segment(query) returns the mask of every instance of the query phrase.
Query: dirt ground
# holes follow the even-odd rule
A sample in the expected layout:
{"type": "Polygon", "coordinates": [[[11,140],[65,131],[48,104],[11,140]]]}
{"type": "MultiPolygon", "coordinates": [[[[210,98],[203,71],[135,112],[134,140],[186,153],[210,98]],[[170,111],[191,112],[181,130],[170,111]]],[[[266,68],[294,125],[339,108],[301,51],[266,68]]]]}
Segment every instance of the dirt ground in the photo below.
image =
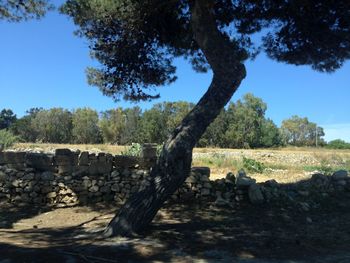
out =
{"type": "Polygon", "coordinates": [[[6,203],[0,204],[0,263],[27,262],[62,262],[66,263],[85,262],[226,262],[253,263],[266,263],[339,262],[343,263],[350,262],[350,192],[328,197],[318,208],[303,213],[291,205],[279,203],[267,204],[256,206],[244,204],[235,209],[214,207],[208,203],[167,204],[158,214],[150,228],[139,236],[131,238],[98,239],[98,233],[109,221],[118,207],[100,206],[61,208],[57,209],[14,206],[6,203]]]}

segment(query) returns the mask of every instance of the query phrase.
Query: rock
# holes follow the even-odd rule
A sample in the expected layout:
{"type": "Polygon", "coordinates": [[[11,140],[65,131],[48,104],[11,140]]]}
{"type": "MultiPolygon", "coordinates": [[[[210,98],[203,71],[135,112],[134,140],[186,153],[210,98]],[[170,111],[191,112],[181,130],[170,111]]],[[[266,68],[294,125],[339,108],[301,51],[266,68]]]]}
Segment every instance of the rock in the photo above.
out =
{"type": "Polygon", "coordinates": [[[255,205],[264,203],[264,197],[262,193],[261,188],[258,184],[253,184],[249,186],[248,194],[250,202],[255,205]]]}
{"type": "Polygon", "coordinates": [[[347,184],[346,180],[337,180],[336,183],[336,185],[341,186],[346,186],[347,184]]]}
{"type": "Polygon", "coordinates": [[[13,187],[19,187],[19,186],[21,183],[21,181],[19,180],[15,180],[11,183],[13,187]]]}
{"type": "Polygon", "coordinates": [[[120,188],[118,184],[113,184],[111,188],[111,190],[115,192],[119,192],[120,188]]]}
{"type": "Polygon", "coordinates": [[[210,175],[210,168],[208,167],[192,167],[191,169],[191,173],[203,175],[207,175],[208,178],[210,175]]]}
{"type": "Polygon", "coordinates": [[[27,173],[29,174],[25,174],[23,177],[23,180],[33,180],[35,176],[34,173],[27,173]]]}
{"type": "Polygon", "coordinates": [[[94,185],[89,188],[89,192],[95,193],[99,191],[99,187],[96,185],[94,185]]]}
{"type": "Polygon", "coordinates": [[[0,183],[5,182],[7,178],[7,176],[4,172],[0,171],[0,183]]]}
{"type": "Polygon", "coordinates": [[[82,152],[81,152],[78,158],[78,165],[81,166],[85,166],[89,165],[89,153],[86,151],[82,152]]]}
{"type": "Polygon", "coordinates": [[[310,209],[310,205],[308,203],[304,202],[300,202],[299,204],[302,211],[308,212],[310,209]]]}
{"type": "Polygon", "coordinates": [[[264,186],[267,187],[275,188],[279,187],[279,185],[277,181],[273,179],[271,180],[269,180],[264,183],[264,186]]]}
{"type": "Polygon", "coordinates": [[[192,175],[191,175],[188,177],[187,178],[185,181],[187,183],[197,183],[197,179],[192,175]]]}
{"type": "Polygon", "coordinates": [[[46,181],[50,181],[54,180],[55,177],[53,173],[48,171],[46,171],[42,173],[40,177],[41,180],[46,181]]]}
{"type": "Polygon", "coordinates": [[[231,172],[227,173],[227,174],[225,178],[227,180],[233,183],[235,183],[236,179],[235,175],[231,172]]]}
{"type": "Polygon", "coordinates": [[[201,175],[200,180],[202,182],[209,182],[209,176],[205,174],[203,175],[201,175]]]}
{"type": "Polygon", "coordinates": [[[314,221],[309,217],[307,217],[306,220],[307,223],[312,223],[314,221]]]}
{"type": "Polygon", "coordinates": [[[332,175],[332,179],[335,180],[343,180],[348,178],[348,172],[345,170],[339,170],[335,172],[332,175]]]}
{"type": "Polygon", "coordinates": [[[206,196],[210,195],[210,190],[205,188],[201,189],[201,194],[202,196],[206,196]]]}
{"type": "Polygon", "coordinates": [[[251,185],[256,183],[256,180],[246,176],[245,173],[239,173],[236,179],[236,186],[239,187],[249,187],[251,185]]]}
{"type": "Polygon", "coordinates": [[[54,198],[58,195],[57,194],[56,192],[50,192],[48,193],[47,193],[46,197],[52,199],[50,198],[54,198]]]}
{"type": "Polygon", "coordinates": [[[104,193],[109,193],[111,191],[111,187],[108,185],[104,185],[106,186],[102,186],[100,189],[101,192],[104,193]]]}
{"type": "Polygon", "coordinates": [[[112,170],[111,177],[118,177],[120,175],[119,171],[115,170],[113,172],[112,170]]]}
{"type": "Polygon", "coordinates": [[[298,193],[300,195],[304,197],[310,196],[308,195],[310,194],[309,191],[303,190],[299,190],[298,193]]]}

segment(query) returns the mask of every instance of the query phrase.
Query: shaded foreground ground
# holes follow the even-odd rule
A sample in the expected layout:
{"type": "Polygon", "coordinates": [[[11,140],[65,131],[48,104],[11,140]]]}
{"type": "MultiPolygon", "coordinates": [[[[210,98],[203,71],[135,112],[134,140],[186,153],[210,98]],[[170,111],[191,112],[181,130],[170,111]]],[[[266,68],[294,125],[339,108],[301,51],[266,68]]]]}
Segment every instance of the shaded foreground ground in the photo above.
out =
{"type": "Polygon", "coordinates": [[[180,204],[168,205],[160,211],[151,227],[140,236],[131,239],[119,238],[104,240],[96,238],[95,231],[101,229],[111,218],[116,208],[104,206],[63,208],[54,210],[29,207],[17,207],[7,204],[0,204],[0,262],[65,262],[69,263],[80,262],[245,262],[249,263],[278,262],[350,262],[350,193],[334,195],[322,202],[320,208],[304,212],[286,204],[278,203],[255,206],[244,204],[235,209],[213,207],[209,204],[180,204]]]}

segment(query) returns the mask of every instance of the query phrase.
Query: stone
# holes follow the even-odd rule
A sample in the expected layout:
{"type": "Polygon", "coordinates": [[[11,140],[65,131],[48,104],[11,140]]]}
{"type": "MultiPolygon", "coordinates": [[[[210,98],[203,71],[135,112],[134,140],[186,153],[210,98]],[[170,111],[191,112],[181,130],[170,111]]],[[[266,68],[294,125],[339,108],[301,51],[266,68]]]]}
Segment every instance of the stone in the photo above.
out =
{"type": "Polygon", "coordinates": [[[202,196],[206,196],[210,195],[210,190],[205,188],[201,189],[201,194],[202,196]]]}
{"type": "Polygon", "coordinates": [[[29,181],[33,180],[35,176],[34,173],[27,173],[29,174],[25,174],[23,177],[23,180],[29,180],[29,181]]]}
{"type": "Polygon", "coordinates": [[[6,182],[7,176],[4,172],[0,171],[0,183],[6,182]]]}
{"type": "Polygon", "coordinates": [[[131,168],[136,166],[137,165],[141,162],[141,158],[133,156],[129,156],[118,155],[114,156],[114,163],[116,167],[127,168],[131,168]]]}
{"type": "Polygon", "coordinates": [[[252,204],[256,205],[264,203],[264,197],[262,193],[261,187],[257,184],[252,184],[249,186],[248,193],[249,199],[252,204]]]}
{"type": "Polygon", "coordinates": [[[188,183],[194,183],[192,184],[197,183],[197,180],[194,176],[190,175],[190,176],[186,178],[185,182],[188,183]]]}
{"type": "Polygon", "coordinates": [[[227,173],[227,174],[225,178],[227,180],[233,183],[235,183],[236,179],[235,175],[231,172],[227,173]]]}
{"type": "Polygon", "coordinates": [[[52,199],[50,198],[54,198],[58,195],[57,194],[56,192],[50,192],[48,193],[47,193],[46,197],[52,199]]]}
{"type": "Polygon", "coordinates": [[[82,152],[81,152],[78,158],[78,165],[81,166],[85,166],[89,165],[89,152],[85,151],[84,151],[82,152]]]}
{"type": "Polygon", "coordinates": [[[256,180],[246,176],[244,172],[244,175],[243,173],[239,173],[236,179],[236,186],[239,187],[249,187],[251,185],[256,183],[256,180]]]}
{"type": "Polygon", "coordinates": [[[51,171],[54,169],[53,164],[53,156],[51,155],[39,153],[27,153],[25,157],[27,165],[30,167],[35,169],[39,171],[51,171]]]}
{"type": "Polygon", "coordinates": [[[14,187],[19,187],[21,182],[19,181],[21,180],[16,180],[12,181],[11,185],[14,187]]]}
{"type": "Polygon", "coordinates": [[[83,180],[82,184],[84,188],[88,188],[92,186],[91,180],[87,179],[83,180]]]}
{"type": "Polygon", "coordinates": [[[3,164],[24,164],[25,162],[25,158],[26,152],[16,152],[6,151],[0,153],[0,165],[3,164]]]}
{"type": "Polygon", "coordinates": [[[66,164],[64,165],[59,165],[58,168],[58,173],[61,174],[68,174],[73,172],[73,168],[70,164],[66,164]]]}
{"type": "Polygon", "coordinates": [[[305,197],[309,196],[310,192],[306,190],[299,190],[298,193],[299,195],[305,197]]]}
{"type": "Polygon", "coordinates": [[[273,179],[271,180],[269,180],[264,183],[264,186],[267,187],[275,188],[279,187],[279,185],[277,181],[273,179]]]}
{"type": "Polygon", "coordinates": [[[348,172],[345,170],[339,170],[335,172],[332,175],[332,179],[335,180],[343,180],[348,178],[348,172]]]}
{"type": "Polygon", "coordinates": [[[200,180],[202,182],[209,182],[210,180],[209,181],[209,176],[207,175],[201,175],[200,180]]]}
{"type": "Polygon", "coordinates": [[[207,175],[208,179],[210,175],[210,168],[208,167],[192,167],[191,169],[191,173],[203,175],[207,175]]]}
{"type": "Polygon", "coordinates": [[[304,202],[300,202],[299,204],[302,211],[306,212],[310,211],[310,205],[308,203],[304,202]]]}
{"type": "Polygon", "coordinates": [[[156,159],[157,157],[157,146],[158,145],[149,143],[145,143],[142,145],[142,149],[141,156],[143,159],[156,159]]]}
{"type": "Polygon", "coordinates": [[[111,177],[118,177],[120,175],[119,171],[115,170],[113,170],[111,174],[111,177]]]}
{"type": "Polygon", "coordinates": [[[336,185],[341,186],[346,186],[347,184],[346,180],[337,180],[336,183],[336,185]]]}
{"type": "Polygon", "coordinates": [[[307,217],[306,220],[307,223],[312,223],[314,221],[309,217],[307,217]]]}
{"type": "Polygon", "coordinates": [[[104,193],[109,193],[111,191],[111,187],[108,185],[104,185],[106,186],[102,186],[100,189],[101,192],[104,193]]]}
{"type": "Polygon", "coordinates": [[[48,171],[46,171],[42,173],[40,177],[41,180],[46,181],[50,181],[54,180],[55,177],[53,173],[48,171]]]}
{"type": "Polygon", "coordinates": [[[99,191],[99,187],[96,185],[94,185],[89,188],[89,192],[95,193],[99,191]]]}

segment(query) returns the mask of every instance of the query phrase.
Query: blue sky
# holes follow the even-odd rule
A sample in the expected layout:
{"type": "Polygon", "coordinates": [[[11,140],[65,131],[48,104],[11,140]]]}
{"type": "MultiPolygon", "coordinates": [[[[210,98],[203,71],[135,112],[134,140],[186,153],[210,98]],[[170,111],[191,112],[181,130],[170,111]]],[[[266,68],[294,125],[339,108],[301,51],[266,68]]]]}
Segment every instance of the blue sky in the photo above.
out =
{"type": "MultiPolygon", "coordinates": [[[[102,111],[120,106],[125,107],[131,107],[137,105],[121,101],[116,104],[111,98],[105,97],[94,87],[88,86],[85,75],[85,67],[97,64],[89,58],[88,42],[73,35],[75,27],[69,18],[51,11],[45,18],[39,21],[29,21],[16,24],[0,21],[0,32],[1,36],[0,49],[0,108],[10,108],[19,116],[23,116],[26,110],[33,107],[41,107],[45,108],[60,107],[71,109],[82,107],[89,107],[102,111]]],[[[232,101],[239,99],[244,93],[251,92],[264,100],[268,105],[267,115],[278,125],[285,119],[295,115],[308,117],[310,121],[315,122],[324,128],[326,133],[326,140],[341,138],[350,142],[350,62],[346,63],[343,68],[332,74],[328,74],[316,72],[307,67],[298,67],[274,62],[261,53],[256,60],[246,62],[247,76],[232,101]]],[[[137,104],[144,109],[150,108],[155,102],[184,100],[196,103],[210,84],[211,74],[200,74],[193,72],[187,61],[177,60],[178,72],[179,79],[173,85],[159,88],[161,99],[150,102],[137,104]]]]}

